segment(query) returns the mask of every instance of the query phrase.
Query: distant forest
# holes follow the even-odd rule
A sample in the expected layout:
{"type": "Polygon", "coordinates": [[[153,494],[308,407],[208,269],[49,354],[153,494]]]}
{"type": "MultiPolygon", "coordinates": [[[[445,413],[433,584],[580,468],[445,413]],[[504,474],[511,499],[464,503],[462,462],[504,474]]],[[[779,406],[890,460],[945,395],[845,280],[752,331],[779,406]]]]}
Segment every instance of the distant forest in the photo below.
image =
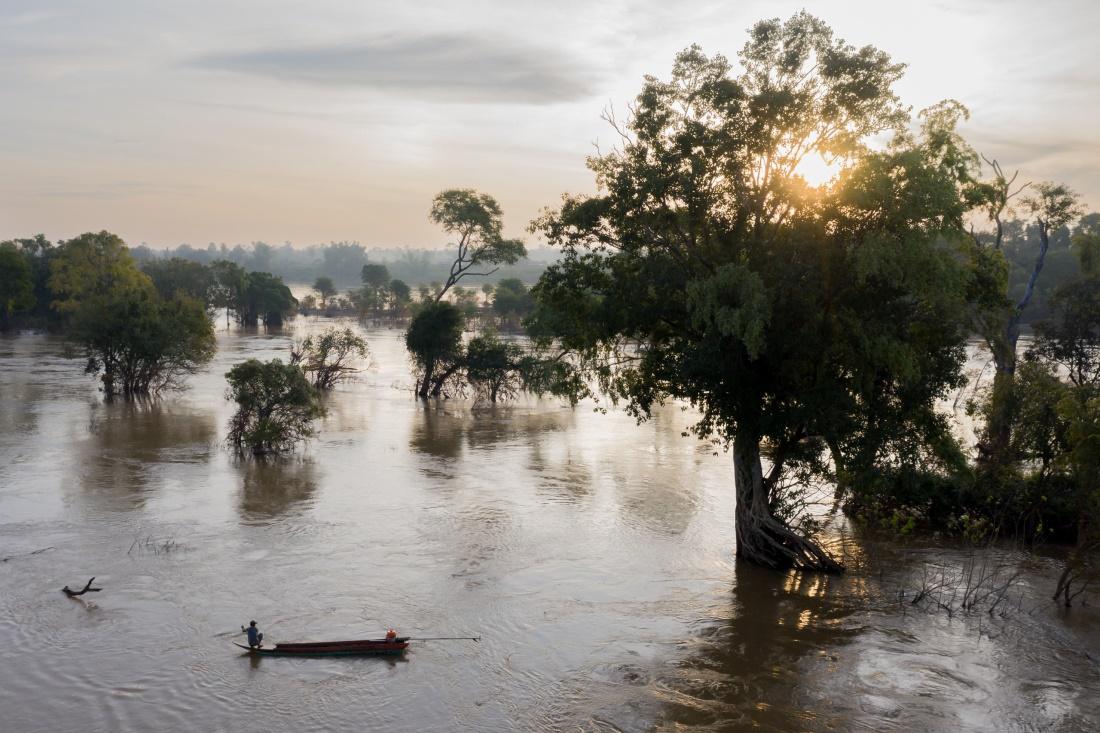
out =
{"type": "MultiPolygon", "coordinates": [[[[249,271],[272,273],[289,283],[313,283],[317,277],[329,277],[340,288],[361,286],[360,275],[363,265],[368,263],[385,265],[391,276],[415,287],[444,279],[454,258],[451,249],[373,248],[369,250],[355,242],[343,242],[297,247],[288,243],[276,247],[260,241],[247,246],[237,245],[232,247],[212,243],[202,249],[183,244],[174,248],[154,249],[145,245],[130,248],[131,254],[140,263],[156,259],[180,258],[208,265],[217,260],[228,260],[249,271]]],[[[547,247],[529,248],[527,257],[513,265],[505,265],[490,276],[478,281],[495,283],[512,277],[530,285],[536,282],[545,268],[559,258],[558,250],[547,247]]]]}

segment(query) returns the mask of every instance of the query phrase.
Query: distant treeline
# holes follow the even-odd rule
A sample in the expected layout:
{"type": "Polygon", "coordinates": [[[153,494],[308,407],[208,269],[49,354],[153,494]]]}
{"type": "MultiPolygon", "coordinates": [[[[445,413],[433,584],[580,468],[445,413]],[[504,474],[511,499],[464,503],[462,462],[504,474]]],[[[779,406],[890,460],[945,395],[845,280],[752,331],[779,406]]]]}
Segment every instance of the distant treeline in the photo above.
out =
{"type": "Polygon", "coordinates": [[[216,260],[208,264],[177,258],[139,260],[120,238],[108,232],[86,233],[70,240],[51,242],[41,235],[31,238],[0,241],[0,331],[16,328],[40,328],[73,334],[78,316],[86,316],[86,326],[96,323],[108,308],[120,304],[119,293],[129,296],[140,295],[141,308],[128,301],[129,317],[136,318],[143,307],[159,303],[173,303],[182,300],[208,314],[222,308],[242,326],[279,325],[297,310],[297,301],[281,278],[268,272],[251,270],[226,260],[216,260]]]}
{"type": "MultiPolygon", "coordinates": [[[[151,260],[178,258],[206,264],[221,260],[234,263],[249,271],[269,272],[288,282],[312,282],[319,277],[329,277],[340,289],[359,284],[363,264],[384,264],[393,278],[404,281],[413,287],[439,280],[451,264],[453,256],[448,250],[436,250],[401,248],[373,248],[368,250],[357,242],[334,242],[329,244],[297,247],[287,243],[277,247],[260,241],[246,246],[210,243],[206,248],[197,248],[187,244],[165,249],[156,249],[143,245],[131,248],[132,255],[139,263],[151,260]]],[[[558,259],[559,253],[554,249],[543,247],[530,250],[526,258],[512,265],[505,265],[484,280],[493,283],[510,278],[533,284],[548,265],[558,259]]]]}

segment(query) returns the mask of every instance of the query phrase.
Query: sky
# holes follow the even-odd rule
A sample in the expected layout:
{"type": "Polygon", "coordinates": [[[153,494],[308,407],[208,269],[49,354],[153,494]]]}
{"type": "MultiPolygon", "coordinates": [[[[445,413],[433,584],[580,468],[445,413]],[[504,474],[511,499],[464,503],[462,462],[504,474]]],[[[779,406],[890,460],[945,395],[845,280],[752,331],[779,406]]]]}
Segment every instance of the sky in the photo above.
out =
{"type": "Polygon", "coordinates": [[[358,241],[368,247],[437,247],[447,240],[426,218],[432,196],[445,188],[472,187],[495,196],[505,211],[506,235],[524,237],[527,223],[564,193],[595,190],[584,158],[616,137],[600,116],[608,106],[623,111],[640,89],[645,74],[667,76],[675,53],[693,43],[735,59],[753,22],[807,9],[853,45],[873,44],[909,66],[896,90],[914,111],[945,98],[960,99],[973,113],[963,132],[976,148],[1025,180],[1063,180],[1082,194],[1091,211],[1100,208],[1100,114],[1100,52],[1095,44],[1100,8],[1096,0],[956,0],[949,2],[834,0],[701,2],[654,0],[379,2],[375,0],[0,0],[0,239],[43,233],[53,240],[103,228],[152,247],[217,243],[358,241]]]}

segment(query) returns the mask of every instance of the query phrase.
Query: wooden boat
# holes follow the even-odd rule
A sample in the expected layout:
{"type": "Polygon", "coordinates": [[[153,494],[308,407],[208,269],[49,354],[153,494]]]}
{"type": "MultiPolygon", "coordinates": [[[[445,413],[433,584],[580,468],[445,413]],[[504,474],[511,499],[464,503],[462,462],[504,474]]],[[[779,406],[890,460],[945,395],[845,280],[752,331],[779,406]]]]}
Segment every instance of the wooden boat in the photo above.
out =
{"type": "Polygon", "coordinates": [[[235,645],[253,654],[276,656],[308,656],[312,657],[327,656],[392,655],[401,655],[408,646],[409,637],[397,637],[390,639],[380,639],[310,642],[284,643],[277,644],[272,647],[252,647],[234,642],[235,645]]]}

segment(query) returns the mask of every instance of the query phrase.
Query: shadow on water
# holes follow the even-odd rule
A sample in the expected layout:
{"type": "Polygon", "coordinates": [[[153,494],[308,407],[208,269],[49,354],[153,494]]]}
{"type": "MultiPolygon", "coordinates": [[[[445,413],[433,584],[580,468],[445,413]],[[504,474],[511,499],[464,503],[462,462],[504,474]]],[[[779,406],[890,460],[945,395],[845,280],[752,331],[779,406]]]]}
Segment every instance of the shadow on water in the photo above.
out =
{"type": "Polygon", "coordinates": [[[663,681],[669,689],[664,701],[663,721],[679,730],[769,730],[780,731],[818,729],[838,722],[828,720],[829,708],[804,697],[803,690],[813,687],[812,679],[835,667],[836,659],[832,652],[854,640],[863,630],[854,617],[860,608],[844,590],[845,578],[800,573],[782,574],[737,562],[730,604],[712,610],[719,620],[706,622],[672,677],[663,681]]]}
{"type": "Polygon", "coordinates": [[[132,509],[144,504],[148,492],[156,487],[171,466],[205,464],[211,460],[217,440],[217,423],[213,414],[194,411],[175,403],[151,399],[129,400],[115,399],[91,404],[84,433],[88,437],[81,442],[78,463],[80,483],[86,494],[108,499],[121,500],[132,509]]]}
{"type": "Polygon", "coordinates": [[[318,482],[318,470],[315,463],[307,458],[290,456],[262,458],[242,457],[238,459],[236,468],[241,478],[240,509],[242,521],[246,523],[269,520],[308,507],[316,493],[318,482]]]}

